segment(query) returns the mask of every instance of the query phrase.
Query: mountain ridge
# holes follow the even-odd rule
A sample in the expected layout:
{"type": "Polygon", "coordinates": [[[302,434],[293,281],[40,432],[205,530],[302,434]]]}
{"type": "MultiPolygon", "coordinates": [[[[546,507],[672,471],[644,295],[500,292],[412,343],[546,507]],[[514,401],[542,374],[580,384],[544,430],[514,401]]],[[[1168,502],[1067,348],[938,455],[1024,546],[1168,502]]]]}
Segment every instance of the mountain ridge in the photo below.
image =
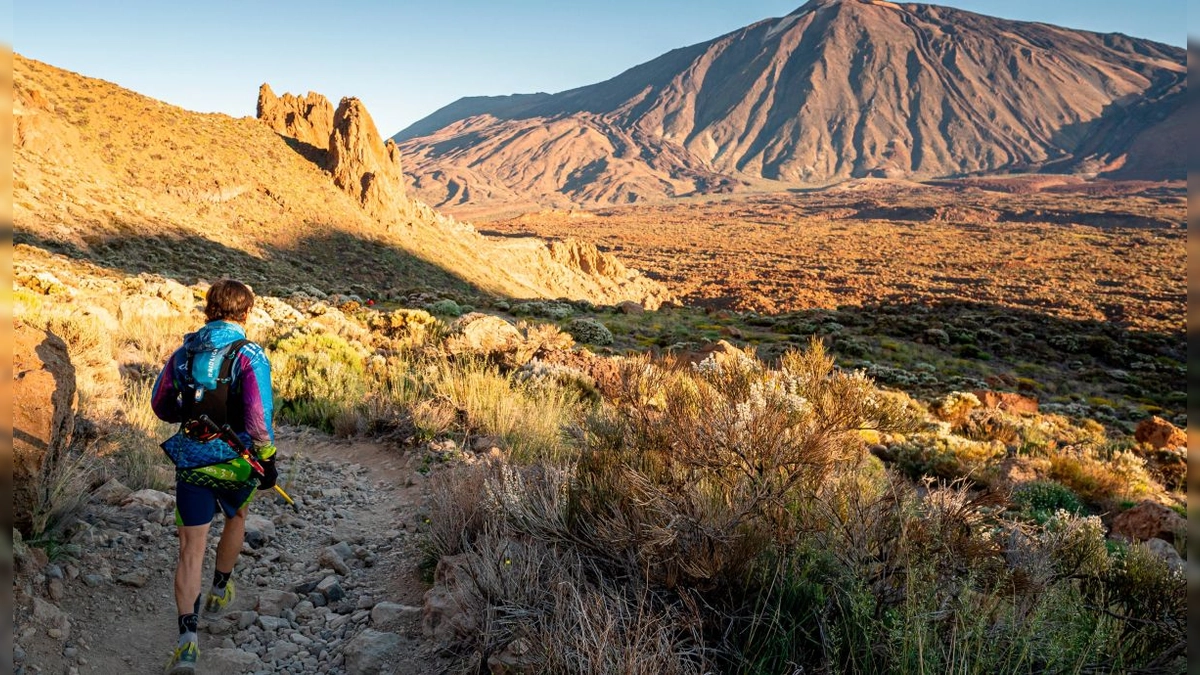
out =
{"type": "MultiPolygon", "coordinates": [[[[1121,148],[1090,141],[1087,128],[1106,116],[1116,116],[1157,85],[1179,84],[1185,79],[1184,50],[1141,39],[996,18],[935,5],[839,0],[809,3],[781,18],[763,20],[711,40],[671,51],[602,82],[556,93],[461,99],[394,135],[407,159],[406,173],[416,192],[435,205],[453,207],[493,201],[525,201],[546,207],[630,202],[736,190],[762,185],[772,189],[823,185],[866,176],[925,178],[1043,170],[1099,174],[1122,165],[1121,148]]],[[[1134,137],[1153,127],[1156,119],[1144,119],[1125,134],[1134,137]]]]}

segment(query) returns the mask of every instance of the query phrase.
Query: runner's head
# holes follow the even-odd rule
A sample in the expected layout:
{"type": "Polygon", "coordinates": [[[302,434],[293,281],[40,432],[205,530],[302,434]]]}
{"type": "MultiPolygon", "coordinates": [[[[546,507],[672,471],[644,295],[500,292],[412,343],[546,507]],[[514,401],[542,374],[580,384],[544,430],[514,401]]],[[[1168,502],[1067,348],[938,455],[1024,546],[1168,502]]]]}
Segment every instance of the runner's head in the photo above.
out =
{"type": "Polygon", "coordinates": [[[221,320],[241,323],[245,323],[254,302],[254,294],[248,286],[238,281],[231,279],[221,279],[211,285],[207,293],[207,299],[205,309],[205,314],[208,321],[217,321],[221,320]]]}

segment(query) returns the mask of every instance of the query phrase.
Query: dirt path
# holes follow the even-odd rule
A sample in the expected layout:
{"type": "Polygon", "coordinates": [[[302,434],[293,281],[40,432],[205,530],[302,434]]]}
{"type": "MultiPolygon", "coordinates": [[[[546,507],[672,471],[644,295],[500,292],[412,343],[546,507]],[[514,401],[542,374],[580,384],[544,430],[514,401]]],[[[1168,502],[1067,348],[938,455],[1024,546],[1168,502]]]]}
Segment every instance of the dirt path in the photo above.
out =
{"type": "MultiPolygon", "coordinates": [[[[425,484],[414,452],[364,441],[340,441],[305,429],[280,429],[278,443],[284,456],[281,481],[301,506],[298,516],[277,497],[260,495],[252,504],[246,543],[234,574],[239,594],[232,607],[217,616],[202,616],[199,673],[230,675],[234,673],[439,673],[446,669],[422,638],[420,609],[427,586],[421,579],[417,525],[421,523],[425,484]]],[[[36,549],[22,561],[16,590],[15,636],[18,673],[161,673],[176,639],[173,577],[177,543],[173,521],[173,497],[158,492],[128,493],[111,484],[99,490],[68,535],[72,550],[47,561],[36,549]]],[[[213,528],[204,576],[206,592],[222,518],[218,515],[213,528]]]]}

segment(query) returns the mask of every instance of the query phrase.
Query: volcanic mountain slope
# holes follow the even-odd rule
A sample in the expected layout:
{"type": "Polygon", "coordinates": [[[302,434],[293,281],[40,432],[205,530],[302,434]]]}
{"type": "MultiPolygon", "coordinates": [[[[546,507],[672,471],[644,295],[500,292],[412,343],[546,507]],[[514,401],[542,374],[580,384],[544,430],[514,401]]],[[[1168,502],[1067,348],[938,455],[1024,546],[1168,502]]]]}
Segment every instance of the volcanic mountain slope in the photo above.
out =
{"type": "Polygon", "coordinates": [[[129,275],[149,271],[187,281],[239,275],[267,292],[313,283],[326,290],[384,295],[421,289],[481,293],[514,297],[570,297],[608,304],[630,299],[654,308],[669,296],[662,287],[588,244],[521,238],[490,239],[404,195],[397,146],[381,139],[363,105],[356,98],[343,99],[336,111],[322,98],[329,114],[308,119],[303,142],[273,131],[269,121],[185,111],[100,80],[88,78],[16,55],[14,59],[14,238],[19,258],[25,245],[88,260],[129,275]],[[323,136],[325,148],[313,148],[323,136]]]}
{"type": "MultiPolygon", "coordinates": [[[[547,207],[576,203],[618,203],[756,187],[817,185],[864,176],[926,178],[990,172],[1032,171],[1051,164],[1058,171],[1100,170],[1121,164],[1115,153],[1165,150],[1135,140],[1167,115],[1153,101],[1184,85],[1185,50],[1146,40],[994,18],[940,6],[865,0],[814,0],[785,17],[760,22],[710,41],[673,51],[601,83],[559,93],[461,99],[398,134],[412,185],[423,197],[438,205],[534,202],[547,207]],[[1119,126],[1124,144],[1097,140],[1119,126]]],[[[1151,158],[1139,161],[1152,173],[1162,173],[1151,158]]]]}

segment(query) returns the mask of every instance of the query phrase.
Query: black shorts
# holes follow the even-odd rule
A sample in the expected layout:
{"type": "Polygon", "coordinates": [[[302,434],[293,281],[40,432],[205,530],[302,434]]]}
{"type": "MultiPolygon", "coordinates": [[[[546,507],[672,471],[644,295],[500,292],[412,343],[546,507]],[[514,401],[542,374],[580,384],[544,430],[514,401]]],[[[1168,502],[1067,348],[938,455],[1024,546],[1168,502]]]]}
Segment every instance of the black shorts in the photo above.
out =
{"type": "Polygon", "coordinates": [[[194,526],[210,524],[219,505],[226,518],[233,517],[239,509],[248,504],[253,497],[257,487],[252,483],[238,489],[215,489],[177,480],[176,487],[176,526],[194,526]]]}

